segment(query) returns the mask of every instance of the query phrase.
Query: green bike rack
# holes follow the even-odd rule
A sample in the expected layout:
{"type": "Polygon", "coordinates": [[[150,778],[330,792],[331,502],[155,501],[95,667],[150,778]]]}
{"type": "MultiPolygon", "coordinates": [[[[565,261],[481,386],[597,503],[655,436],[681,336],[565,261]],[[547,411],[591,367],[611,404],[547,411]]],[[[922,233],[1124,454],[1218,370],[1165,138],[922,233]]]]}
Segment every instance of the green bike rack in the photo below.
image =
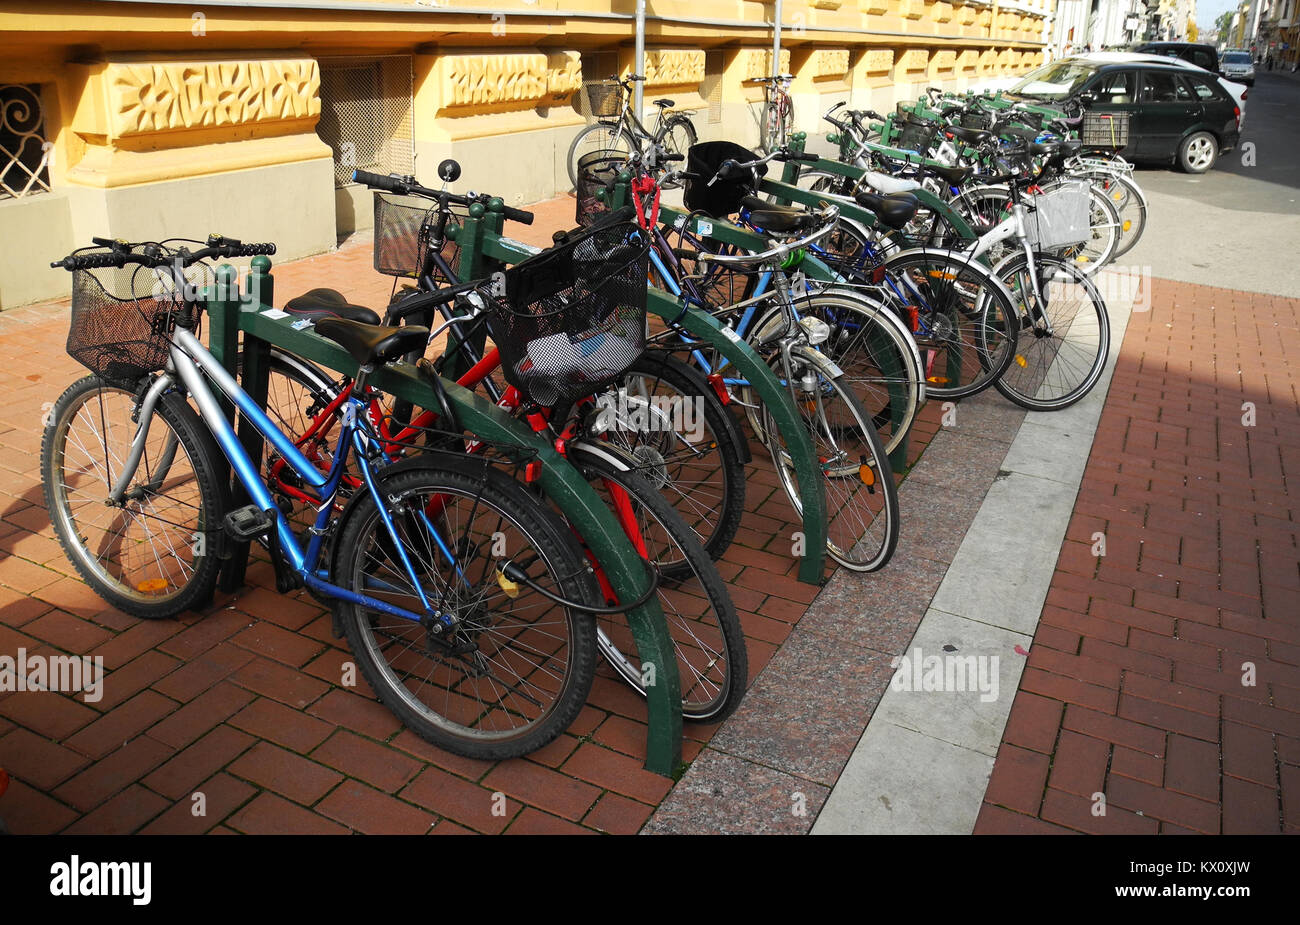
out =
{"type": "MultiPolygon", "coordinates": [[[[451,382],[443,382],[448,397],[466,428],[487,440],[506,442],[533,449],[542,465],[538,484],[581,533],[621,600],[633,600],[645,593],[645,572],[640,558],[610,511],[580,473],[557,452],[550,442],[483,398],[451,382]]],[[[263,313],[274,289],[269,260],[255,258],[247,302],[219,300],[210,303],[213,352],[229,370],[238,351],[238,332],[244,331],[244,384],[252,399],[265,404],[269,354],[272,345],[346,375],[354,374],[358,365],[344,349],[309,330],[295,330],[291,318],[267,318],[263,313]]],[[[659,602],[654,599],[626,614],[643,664],[655,665],[655,683],[647,686],[648,729],[646,769],[670,777],[681,763],[681,687],[674,649],[659,602]]],[[[371,382],[382,390],[420,407],[437,407],[433,389],[408,365],[382,366],[371,377],[371,382]]],[[[260,458],[262,437],[247,421],[240,421],[239,437],[254,459],[260,458]]],[[[230,571],[242,579],[245,557],[237,554],[238,564],[230,571]]]]}
{"type": "MultiPolygon", "coordinates": [[[[811,443],[784,387],[754,350],[717,322],[711,315],[695,307],[683,309],[682,303],[667,293],[650,288],[646,308],[668,321],[673,321],[726,357],[750,382],[772,414],[787,441],[794,463],[803,512],[804,552],[800,559],[799,580],[814,585],[823,581],[827,522],[824,486],[811,443]]],[[[517,263],[537,252],[532,248],[502,236],[503,202],[492,198],[484,209],[470,208],[470,216],[451,236],[461,248],[460,272],[463,279],[479,278],[497,266],[517,263]]],[[[742,246],[765,240],[730,225],[742,246]]],[[[675,216],[682,214],[665,207],[660,213],[675,216]]],[[[627,183],[617,185],[626,196],[627,183]]],[[[615,194],[614,207],[622,205],[615,194]]]]}

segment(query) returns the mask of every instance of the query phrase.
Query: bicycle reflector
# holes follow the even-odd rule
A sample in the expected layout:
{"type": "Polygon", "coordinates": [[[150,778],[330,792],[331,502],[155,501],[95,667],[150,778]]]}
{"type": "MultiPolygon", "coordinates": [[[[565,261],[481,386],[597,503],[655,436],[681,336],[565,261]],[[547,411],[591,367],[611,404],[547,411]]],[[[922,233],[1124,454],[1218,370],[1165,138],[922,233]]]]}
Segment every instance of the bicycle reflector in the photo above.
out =
{"type": "Polygon", "coordinates": [[[860,464],[858,472],[860,481],[866,486],[871,487],[875,485],[876,481],[876,474],[870,465],[864,461],[860,464]]]}

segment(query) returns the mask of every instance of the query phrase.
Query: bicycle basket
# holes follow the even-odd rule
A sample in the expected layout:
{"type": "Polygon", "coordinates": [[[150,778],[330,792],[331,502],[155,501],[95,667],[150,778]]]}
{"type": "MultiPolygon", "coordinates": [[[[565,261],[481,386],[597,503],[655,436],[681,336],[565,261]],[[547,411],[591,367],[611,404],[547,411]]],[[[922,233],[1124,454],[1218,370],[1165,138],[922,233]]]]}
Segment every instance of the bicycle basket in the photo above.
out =
{"type": "Polygon", "coordinates": [[[1032,243],[1038,248],[1051,250],[1087,242],[1091,237],[1091,205],[1088,182],[1084,181],[1067,181],[1033,197],[1035,211],[1026,223],[1026,232],[1032,243]]]}
{"type": "Polygon", "coordinates": [[[1081,128],[1081,139],[1085,147],[1121,149],[1127,146],[1129,129],[1129,112],[1107,112],[1085,111],[1081,128]]]}
{"type": "MultiPolygon", "coordinates": [[[[715,218],[722,218],[738,212],[742,198],[756,192],[757,180],[752,175],[738,180],[716,180],[712,186],[708,185],[725,160],[730,160],[745,163],[758,159],[758,154],[726,140],[694,144],[687,153],[687,178],[683,202],[690,211],[702,211],[715,218]]],[[[767,165],[763,164],[754,169],[759,178],[767,174],[767,165]]]]}
{"type": "Polygon", "coordinates": [[[579,226],[588,227],[610,210],[614,184],[620,171],[626,163],[627,157],[626,153],[613,150],[598,150],[582,155],[577,162],[576,203],[576,221],[579,226]]]}
{"type": "Polygon", "coordinates": [[[961,126],[965,128],[979,130],[987,130],[992,123],[992,114],[982,109],[972,108],[963,112],[960,119],[961,126]]]}
{"type": "Polygon", "coordinates": [[[505,296],[491,298],[486,319],[488,330],[500,352],[503,374],[509,383],[541,405],[566,408],[579,398],[600,391],[624,373],[642,355],[646,334],[646,302],[649,242],[625,208],[590,229],[575,231],[567,240],[504,271],[505,296]]]}
{"type": "MultiPolygon", "coordinates": [[[[419,273],[429,230],[425,223],[436,219],[436,210],[429,200],[417,197],[403,196],[375,191],[374,196],[374,224],[373,265],[376,272],[397,277],[416,278],[419,273]]],[[[444,243],[441,253],[453,269],[457,268],[459,246],[448,238],[444,243]]],[[[458,224],[457,216],[453,215],[447,226],[458,224]]]]}
{"type": "Polygon", "coordinates": [[[893,147],[903,150],[910,150],[924,155],[933,144],[936,135],[939,129],[939,124],[919,119],[907,112],[902,119],[897,139],[893,143],[893,147]]]}
{"type": "Polygon", "coordinates": [[[623,104],[623,87],[619,83],[602,82],[596,83],[592,82],[585,85],[588,107],[588,115],[599,117],[611,117],[620,115],[623,104]]]}
{"type": "Polygon", "coordinates": [[[110,383],[134,383],[147,374],[163,369],[168,359],[170,344],[169,337],[177,315],[184,307],[183,294],[162,272],[134,265],[124,267],[73,271],[71,321],[66,347],[69,356],[110,383]]]}

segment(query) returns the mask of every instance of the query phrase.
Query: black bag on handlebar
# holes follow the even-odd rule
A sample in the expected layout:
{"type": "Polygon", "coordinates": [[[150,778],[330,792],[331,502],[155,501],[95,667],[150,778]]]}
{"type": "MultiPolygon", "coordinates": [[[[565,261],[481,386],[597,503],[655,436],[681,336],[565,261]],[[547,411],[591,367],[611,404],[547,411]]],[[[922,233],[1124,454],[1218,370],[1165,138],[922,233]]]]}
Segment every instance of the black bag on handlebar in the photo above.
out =
{"type": "Polygon", "coordinates": [[[684,192],[684,203],[690,211],[702,211],[715,218],[723,218],[739,211],[741,198],[756,193],[755,171],[760,178],[767,174],[767,166],[763,164],[745,172],[746,176],[736,179],[717,179],[712,186],[708,185],[724,162],[730,159],[744,164],[758,159],[759,155],[735,143],[724,141],[713,141],[692,145],[687,154],[687,171],[689,175],[684,192]]]}

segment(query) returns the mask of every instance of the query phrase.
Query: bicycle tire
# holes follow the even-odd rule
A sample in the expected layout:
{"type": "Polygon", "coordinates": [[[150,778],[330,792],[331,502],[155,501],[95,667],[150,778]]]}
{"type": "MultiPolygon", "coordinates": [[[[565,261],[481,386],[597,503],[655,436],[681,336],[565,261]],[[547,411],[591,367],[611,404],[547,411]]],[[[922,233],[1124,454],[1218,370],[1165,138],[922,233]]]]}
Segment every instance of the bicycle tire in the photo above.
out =
{"type": "MultiPolygon", "coordinates": [[[[799,365],[787,379],[794,403],[813,440],[814,454],[821,467],[826,493],[827,529],[827,553],[841,565],[853,571],[870,572],[886,566],[896,548],[900,530],[900,512],[897,488],[888,456],[866,410],[836,368],[813,349],[799,344],[790,350],[792,360],[799,365]],[[817,387],[810,393],[796,388],[793,382],[811,371],[817,387]]],[[[781,484],[800,517],[804,513],[793,460],[783,445],[781,434],[770,419],[770,412],[764,407],[764,429],[769,436],[768,446],[781,484]]],[[[774,353],[768,361],[774,364],[783,362],[779,353],[774,353]]]]}
{"type": "Polygon", "coordinates": [[[685,155],[698,142],[698,134],[691,120],[686,115],[675,115],[666,120],[661,134],[659,143],[665,148],[668,153],[685,155]]]}
{"type": "Polygon", "coordinates": [[[996,383],[997,390],[1014,403],[1029,410],[1052,411],[1069,407],[1088,394],[1100,378],[1109,352],[1110,326],[1105,303],[1088,274],[1067,260],[1049,255],[1034,255],[1042,286],[1061,281],[1060,276],[1068,277],[1061,293],[1048,296],[1048,314],[1054,332],[1050,335],[1030,317],[1023,296],[1028,265],[1027,257],[1021,253],[1012,255],[994,269],[1020,300],[1018,307],[1022,321],[1015,361],[996,383]],[[1072,310],[1067,298],[1073,292],[1080,303],[1086,298],[1089,304],[1072,310]],[[1063,330],[1075,335],[1079,346],[1072,348],[1065,344],[1063,330]],[[1069,359],[1071,353],[1077,354],[1077,363],[1069,359]],[[1069,375],[1076,369],[1081,371],[1077,376],[1069,375]]]}
{"type": "Polygon", "coordinates": [[[629,154],[638,150],[639,146],[635,138],[627,128],[613,123],[598,122],[581,130],[570,145],[567,157],[567,168],[571,187],[577,189],[577,162],[582,155],[600,150],[629,154]]]}
{"type": "Polygon", "coordinates": [[[893,254],[885,260],[886,275],[895,298],[909,300],[898,304],[902,312],[914,306],[917,316],[917,339],[922,351],[926,396],[945,399],[968,397],[992,386],[1014,360],[1017,334],[1016,312],[1010,296],[989,268],[946,250],[912,249],[893,254]]]}
{"type": "MultiPolygon", "coordinates": [[[[609,496],[608,483],[612,482],[627,492],[638,521],[640,539],[645,545],[647,559],[660,570],[660,586],[657,593],[676,652],[682,692],[683,719],[695,722],[720,722],[736,710],[747,688],[748,668],[747,652],[736,608],[711,558],[666,498],[615,451],[583,443],[571,446],[569,457],[603,497],[609,496]],[[661,567],[665,560],[678,567],[671,570],[661,567]]],[[[621,615],[597,615],[597,647],[622,680],[644,695],[646,679],[629,626],[621,615]]]]}
{"type": "Polygon", "coordinates": [[[126,459],[138,426],[132,420],[137,393],[89,375],[71,384],[55,403],[49,415],[42,440],[41,469],[45,501],[57,537],[70,562],[92,590],[118,610],[145,619],[168,618],[210,602],[220,564],[221,522],[228,505],[228,484],[218,476],[219,449],[196,413],[177,391],[162,394],[149,423],[149,438],[139,468],[148,480],[134,480],[122,505],[105,504],[118,464],[126,459]]]}
{"type": "MultiPolygon", "coordinates": [[[[586,702],[594,674],[595,628],[588,613],[557,605],[522,583],[513,592],[498,576],[506,557],[534,574],[534,580],[565,599],[594,604],[597,595],[576,542],[555,516],[515,481],[485,463],[467,463],[439,453],[400,463],[376,473],[383,499],[390,505],[404,545],[434,602],[463,619],[448,640],[466,651],[450,653],[425,626],[336,598],[334,608],[362,674],[383,703],[422,739],[453,753],[482,760],[500,760],[530,753],[556,739],[572,722],[586,702]],[[427,512],[435,496],[442,506],[438,524],[459,532],[446,538],[466,579],[466,589],[441,578],[452,571],[435,561],[426,519],[409,512],[427,512]],[[537,578],[538,562],[546,572],[537,578]]],[[[341,587],[419,610],[418,598],[403,570],[386,565],[392,547],[373,494],[365,492],[349,507],[339,535],[332,573],[341,587]],[[369,578],[383,569],[383,580],[369,578]]]]}
{"type": "MultiPolygon", "coordinates": [[[[796,309],[800,315],[818,318],[830,327],[830,337],[816,348],[843,370],[846,378],[870,417],[888,454],[901,446],[915,421],[922,402],[922,373],[916,347],[899,324],[890,320],[888,307],[862,293],[830,287],[796,299],[796,309]]],[[[754,320],[752,341],[759,342],[781,313],[781,306],[774,306],[754,320]]],[[[767,442],[760,415],[751,414],[751,424],[761,442],[767,442]]],[[[752,405],[758,401],[751,391],[745,400],[752,405]]]]}
{"type": "Polygon", "coordinates": [[[1126,253],[1136,245],[1144,233],[1148,208],[1145,194],[1133,180],[1122,173],[1094,169],[1084,174],[1101,193],[1106,196],[1119,215],[1121,235],[1119,245],[1114,254],[1114,260],[1126,253]]]}
{"type": "MultiPolygon", "coordinates": [[[[699,382],[684,362],[664,351],[647,351],[629,370],[623,386],[639,382],[639,398],[651,412],[657,399],[665,393],[683,409],[680,419],[683,427],[688,426],[686,407],[690,407],[690,421],[703,427],[695,439],[676,430],[677,416],[669,417],[664,427],[615,429],[608,436],[634,458],[639,472],[663,492],[713,560],[720,558],[733,540],[744,512],[746,482],[741,448],[737,446],[733,426],[725,418],[729,413],[712,390],[699,382]]],[[[646,413],[646,419],[660,420],[663,415],[646,413]]]]}

